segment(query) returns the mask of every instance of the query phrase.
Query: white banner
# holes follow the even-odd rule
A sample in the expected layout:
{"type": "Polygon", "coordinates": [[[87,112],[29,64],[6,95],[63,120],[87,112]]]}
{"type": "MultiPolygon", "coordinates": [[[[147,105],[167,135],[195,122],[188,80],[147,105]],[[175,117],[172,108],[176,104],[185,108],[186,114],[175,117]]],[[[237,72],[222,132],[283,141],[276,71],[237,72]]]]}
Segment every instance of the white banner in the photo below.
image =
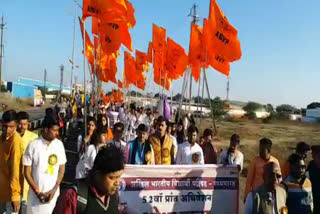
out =
{"type": "Polygon", "coordinates": [[[144,214],[159,213],[163,214],[176,213],[206,213],[229,214],[238,214],[239,196],[239,175],[237,167],[224,167],[217,165],[182,165],[160,166],[147,166],[127,165],[124,173],[121,179],[120,188],[120,206],[124,213],[133,214],[144,214]]]}

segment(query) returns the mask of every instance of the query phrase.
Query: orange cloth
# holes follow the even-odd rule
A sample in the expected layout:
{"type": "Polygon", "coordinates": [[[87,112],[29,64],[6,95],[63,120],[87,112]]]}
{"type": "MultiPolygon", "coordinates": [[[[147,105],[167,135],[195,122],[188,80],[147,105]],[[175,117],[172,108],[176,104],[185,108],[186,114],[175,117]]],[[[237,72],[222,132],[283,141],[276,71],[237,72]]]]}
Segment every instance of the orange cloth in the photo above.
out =
{"type": "MultiPolygon", "coordinates": [[[[22,185],[23,181],[21,160],[23,153],[23,144],[22,140],[20,136],[16,131],[12,136],[7,138],[5,141],[0,140],[0,190],[1,188],[0,195],[0,202],[20,201],[20,197],[22,193],[22,185]]],[[[1,138],[2,140],[2,135],[1,138]]]]}
{"type": "Polygon", "coordinates": [[[290,173],[290,166],[289,161],[286,161],[282,166],[281,168],[282,178],[285,179],[290,173]]]}
{"type": "Polygon", "coordinates": [[[245,193],[245,199],[250,192],[256,189],[256,188],[264,183],[263,179],[263,175],[264,165],[270,162],[272,162],[276,163],[280,167],[279,161],[274,157],[272,156],[269,157],[271,158],[267,161],[258,156],[252,160],[250,165],[248,169],[248,173],[246,182],[245,193]]]}
{"type": "Polygon", "coordinates": [[[113,135],[112,131],[110,127],[108,127],[107,140],[108,141],[113,139],[113,135]]]}

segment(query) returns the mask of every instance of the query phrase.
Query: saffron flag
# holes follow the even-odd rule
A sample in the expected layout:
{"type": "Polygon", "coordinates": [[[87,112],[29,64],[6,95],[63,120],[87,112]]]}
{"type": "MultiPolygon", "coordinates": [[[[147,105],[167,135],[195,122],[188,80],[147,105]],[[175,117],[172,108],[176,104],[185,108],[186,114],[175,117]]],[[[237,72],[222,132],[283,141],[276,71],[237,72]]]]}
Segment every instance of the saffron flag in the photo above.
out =
{"type": "Polygon", "coordinates": [[[153,59],[153,57],[152,59],[153,53],[152,54],[153,50],[153,46],[152,42],[149,42],[148,48],[147,59],[149,63],[152,63],[153,59]]]}
{"type": "Polygon", "coordinates": [[[178,79],[183,76],[183,74],[187,67],[188,63],[188,57],[183,48],[177,43],[170,38],[168,37],[167,41],[167,45],[166,64],[167,78],[174,79],[178,79]]]}
{"type": "Polygon", "coordinates": [[[94,17],[92,17],[92,34],[99,35],[100,29],[100,20],[98,18],[94,17]]]}
{"type": "Polygon", "coordinates": [[[166,72],[165,68],[166,52],[166,29],[156,26],[158,25],[153,24],[153,38],[152,45],[154,57],[153,55],[154,78],[154,81],[159,85],[167,89],[170,88],[169,83],[169,81],[165,81],[166,72]]]}
{"type": "Polygon", "coordinates": [[[119,80],[118,79],[118,84],[117,84],[119,88],[123,88],[123,82],[119,80]]]}
{"type": "Polygon", "coordinates": [[[110,23],[122,23],[126,25],[128,26],[126,27],[132,28],[135,26],[136,22],[134,14],[135,10],[132,4],[127,0],[83,0],[83,19],[85,19],[90,16],[98,18],[102,21],[110,23]]]}
{"type": "Polygon", "coordinates": [[[107,54],[111,54],[117,52],[120,48],[121,44],[125,45],[132,53],[132,42],[128,27],[127,26],[123,24],[111,23],[101,23],[100,26],[101,26],[100,30],[101,36],[101,42],[103,49],[107,54]]]}
{"type": "Polygon", "coordinates": [[[203,60],[203,46],[202,35],[203,31],[201,27],[193,23],[192,22],[191,27],[190,41],[189,48],[189,64],[191,68],[192,72],[192,76],[193,76],[197,83],[200,77],[200,71],[201,63],[203,60]]]}
{"type": "Polygon", "coordinates": [[[142,71],[147,71],[149,70],[147,58],[148,58],[147,54],[136,49],[136,68],[137,72],[142,73],[144,72],[142,71]]]}
{"type": "Polygon", "coordinates": [[[127,84],[136,84],[137,79],[136,70],[136,63],[134,58],[129,52],[125,51],[124,54],[124,65],[125,79],[127,84]]]}
{"type": "Polygon", "coordinates": [[[206,67],[210,66],[209,65],[219,72],[220,72],[223,74],[228,76],[230,73],[230,62],[224,58],[224,56],[217,51],[217,50],[213,48],[209,48],[207,47],[212,47],[211,42],[213,42],[210,38],[210,31],[208,28],[208,20],[206,19],[204,19],[203,24],[204,22],[203,41],[204,43],[202,52],[203,52],[205,56],[206,53],[206,67]]]}
{"type": "Polygon", "coordinates": [[[215,0],[211,0],[210,4],[210,8],[207,31],[208,29],[208,35],[210,36],[209,43],[206,44],[208,47],[210,49],[222,56],[226,61],[232,62],[240,59],[242,54],[241,51],[240,41],[237,37],[237,30],[230,24],[228,20],[219,7],[215,0]]]}

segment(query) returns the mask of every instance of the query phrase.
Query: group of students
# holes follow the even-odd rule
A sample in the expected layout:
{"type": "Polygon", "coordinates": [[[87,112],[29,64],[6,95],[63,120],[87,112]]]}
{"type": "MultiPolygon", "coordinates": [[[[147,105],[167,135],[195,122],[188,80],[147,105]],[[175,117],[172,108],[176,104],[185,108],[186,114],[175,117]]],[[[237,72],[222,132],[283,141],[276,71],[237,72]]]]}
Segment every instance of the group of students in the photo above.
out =
{"type": "MultiPolygon", "coordinates": [[[[0,144],[0,205],[0,213],[79,213],[119,213],[118,200],[116,193],[125,164],[144,165],[164,165],[220,164],[237,166],[242,172],[244,157],[239,149],[240,143],[240,136],[236,134],[231,136],[229,147],[221,151],[212,143],[213,133],[211,129],[205,129],[201,137],[196,126],[192,124],[186,128],[181,123],[175,124],[168,121],[162,115],[154,119],[149,116],[139,119],[144,112],[124,111],[111,126],[106,111],[100,111],[97,116],[97,120],[93,117],[87,117],[87,133],[79,135],[77,143],[79,155],[79,161],[76,167],[77,190],[71,189],[63,192],[58,200],[60,192],[59,188],[65,172],[66,156],[63,143],[58,139],[60,126],[59,119],[53,114],[47,114],[43,121],[40,136],[28,131],[29,117],[27,113],[10,110],[4,113],[1,120],[2,132],[0,144]],[[121,117],[135,121],[127,121],[128,126],[121,121],[121,117]],[[128,133],[134,137],[125,137],[128,133]],[[134,128],[130,133],[125,131],[134,128]]],[[[245,214],[262,214],[301,213],[310,213],[319,214],[320,198],[320,146],[311,146],[313,160],[307,166],[305,162],[310,146],[303,142],[298,143],[296,151],[281,168],[278,160],[271,155],[272,141],[267,138],[262,138],[259,144],[259,155],[252,160],[248,170],[245,192],[245,214]]]]}

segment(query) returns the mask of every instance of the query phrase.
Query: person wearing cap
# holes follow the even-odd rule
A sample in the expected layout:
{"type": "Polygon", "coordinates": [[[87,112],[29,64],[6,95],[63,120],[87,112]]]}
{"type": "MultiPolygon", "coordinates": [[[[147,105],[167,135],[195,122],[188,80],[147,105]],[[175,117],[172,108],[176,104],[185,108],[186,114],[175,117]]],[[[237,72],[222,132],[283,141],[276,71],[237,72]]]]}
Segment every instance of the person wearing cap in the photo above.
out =
{"type": "Polygon", "coordinates": [[[127,145],[126,154],[127,152],[127,164],[142,165],[154,165],[155,160],[154,159],[154,153],[149,141],[148,140],[148,127],[144,124],[140,124],[137,129],[137,138],[134,140],[129,142],[127,145]]]}
{"type": "Polygon", "coordinates": [[[257,188],[248,194],[245,204],[244,214],[288,214],[288,210],[286,206],[286,201],[287,195],[285,189],[280,185],[281,177],[281,172],[280,168],[277,164],[273,162],[269,162],[264,165],[262,169],[263,177],[263,183],[257,188]]]}
{"type": "Polygon", "coordinates": [[[126,143],[122,140],[123,136],[124,129],[124,125],[120,122],[116,123],[113,127],[113,139],[112,139],[107,142],[115,145],[119,148],[124,152],[126,147],[126,143]]]}
{"type": "Polygon", "coordinates": [[[313,159],[309,164],[307,168],[307,174],[306,172],[307,177],[311,180],[313,196],[314,206],[314,214],[320,214],[320,145],[315,145],[311,147],[312,153],[312,157],[313,159]]]}
{"type": "MultiPolygon", "coordinates": [[[[306,160],[308,152],[311,150],[309,145],[307,143],[303,142],[299,142],[296,146],[296,150],[295,153],[301,155],[301,157],[305,160],[306,160]]],[[[282,165],[281,169],[283,178],[286,178],[290,173],[290,164],[288,160],[282,165]]]]}
{"type": "Polygon", "coordinates": [[[87,198],[87,203],[84,212],[80,212],[78,213],[89,214],[103,213],[106,214],[119,214],[119,208],[118,204],[119,200],[117,193],[117,190],[120,185],[120,177],[124,171],[125,160],[124,156],[122,152],[119,148],[112,144],[108,144],[100,149],[97,155],[92,169],[89,176],[89,186],[86,198],[87,198]]]}
{"type": "Polygon", "coordinates": [[[294,153],[289,156],[290,170],[290,174],[284,179],[283,183],[287,191],[288,195],[286,205],[287,203],[288,210],[290,214],[313,214],[313,204],[312,189],[310,180],[306,177],[305,173],[306,171],[306,167],[304,159],[300,154],[294,153]]]}
{"type": "Polygon", "coordinates": [[[16,130],[17,126],[16,122],[17,118],[16,112],[13,110],[9,110],[3,113],[1,123],[2,132],[0,140],[0,205],[0,213],[18,213],[20,208],[20,198],[22,191],[21,186],[22,176],[21,159],[23,152],[22,144],[22,140],[19,134],[16,130]]]}
{"type": "Polygon", "coordinates": [[[167,130],[168,122],[163,116],[159,116],[157,120],[157,128],[156,133],[152,135],[149,139],[150,143],[151,144],[154,151],[155,160],[155,164],[158,165],[170,165],[174,163],[174,148],[172,138],[167,134],[167,130]]]}

